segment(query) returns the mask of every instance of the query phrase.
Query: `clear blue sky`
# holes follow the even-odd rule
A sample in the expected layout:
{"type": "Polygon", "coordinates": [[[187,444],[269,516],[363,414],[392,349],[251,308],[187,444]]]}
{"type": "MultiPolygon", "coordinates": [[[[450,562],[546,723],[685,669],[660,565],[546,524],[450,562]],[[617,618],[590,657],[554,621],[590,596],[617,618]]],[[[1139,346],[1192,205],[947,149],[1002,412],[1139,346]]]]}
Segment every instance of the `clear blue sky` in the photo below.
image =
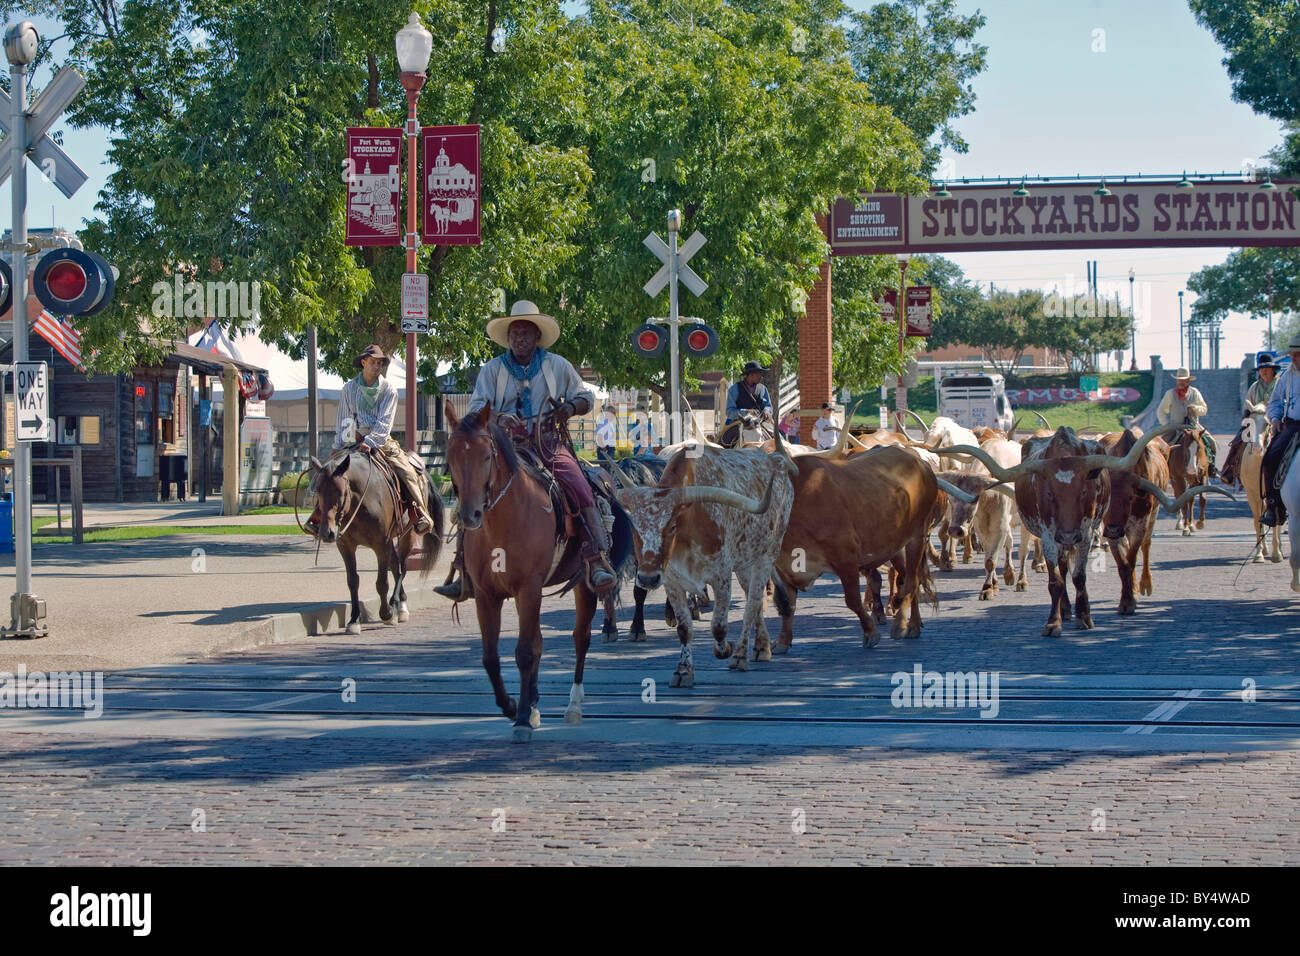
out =
{"type": "MultiPolygon", "coordinates": [[[[956,177],[1074,174],[1239,171],[1244,158],[1260,157],[1280,141],[1280,125],[1233,101],[1219,46],[1196,22],[1183,0],[958,0],[964,14],[982,10],[988,21],[979,38],[989,49],[987,70],[975,81],[976,111],[958,122],[971,152],[949,157],[956,177]],[[1104,30],[1104,52],[1093,52],[1096,30],[1104,30]]],[[[1139,328],[1137,352],[1144,367],[1147,354],[1160,353],[1169,367],[1178,360],[1178,293],[1189,275],[1204,265],[1223,261],[1229,249],[1206,249],[962,254],[954,257],[972,280],[1013,288],[1060,288],[1083,281],[1086,259],[1098,260],[1104,294],[1120,290],[1122,303],[1128,303],[1128,270],[1134,269],[1139,328]]],[[[29,226],[82,226],[107,180],[107,137],[101,130],[65,130],[65,147],[90,175],[90,182],[70,201],[44,182],[33,166],[29,179],[29,226]]],[[[1266,323],[1235,315],[1225,322],[1224,361],[1233,364],[1260,344],[1266,323]]],[[[0,223],[9,221],[10,193],[7,186],[0,190],[0,223]]],[[[872,4],[851,0],[850,6],[861,9],[872,4]]]]}

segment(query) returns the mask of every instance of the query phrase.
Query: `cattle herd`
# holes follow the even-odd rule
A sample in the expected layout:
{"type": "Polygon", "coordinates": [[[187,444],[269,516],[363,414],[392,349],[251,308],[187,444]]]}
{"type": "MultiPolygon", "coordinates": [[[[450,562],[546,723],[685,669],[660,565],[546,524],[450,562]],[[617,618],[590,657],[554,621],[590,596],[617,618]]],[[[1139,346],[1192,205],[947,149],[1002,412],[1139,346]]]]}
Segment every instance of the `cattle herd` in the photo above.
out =
{"type": "Polygon", "coordinates": [[[899,424],[856,439],[842,431],[837,447],[815,453],[776,438],[762,445],[731,449],[696,440],[662,450],[665,463],[652,487],[632,480],[624,468],[613,469],[623,487],[616,495],[633,528],[638,622],[646,590],[664,584],[670,623],[675,622],[682,649],[672,685],[693,685],[691,602],[713,590],[713,653],[734,669],[747,670],[753,632],[753,658],[761,661],[791,649],[797,596],[826,571],[838,576],[846,604],[861,622],[864,648],[879,643],[877,624],[892,615],[891,637],[920,637],[922,596],[938,606],[932,569],[952,570],[959,543],[967,563],[978,545],[984,551],[986,575],[979,597],[991,601],[998,593],[997,561],[1002,555],[1004,583],[1026,590],[1025,558],[1032,546],[1036,568],[1047,571],[1050,610],[1042,634],[1057,637],[1072,614],[1079,629],[1093,626],[1087,590],[1088,551],[1104,538],[1118,568],[1122,594],[1118,613],[1135,614],[1138,594],[1152,594],[1148,549],[1159,508],[1185,514],[1178,524],[1185,535],[1204,525],[1204,493],[1232,494],[1222,487],[1206,485],[1196,456],[1179,452],[1200,447],[1183,426],[1170,425],[1145,434],[1137,429],[1085,437],[1066,427],[1040,429],[1022,440],[993,429],[968,430],[942,416],[927,424],[923,440],[913,440],[899,424]],[[733,574],[747,598],[738,642],[727,640],[727,614],[733,574]],[[769,588],[783,620],[779,636],[772,643],[762,617],[769,588]],[[1191,520],[1191,503],[1198,494],[1202,500],[1199,524],[1191,520]],[[1019,571],[1012,567],[1012,545],[1019,531],[1019,571]],[[1075,583],[1073,612],[1067,594],[1067,576],[1075,583]],[[1144,564],[1139,579],[1136,566],[1139,551],[1144,564]]]}

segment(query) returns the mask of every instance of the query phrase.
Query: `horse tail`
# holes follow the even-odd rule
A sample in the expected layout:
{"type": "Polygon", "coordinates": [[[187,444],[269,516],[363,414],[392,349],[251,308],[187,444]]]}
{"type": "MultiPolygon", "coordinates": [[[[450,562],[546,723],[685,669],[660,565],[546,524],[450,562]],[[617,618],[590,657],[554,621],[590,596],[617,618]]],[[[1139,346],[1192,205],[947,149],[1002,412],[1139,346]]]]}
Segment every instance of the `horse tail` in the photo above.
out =
{"type": "Polygon", "coordinates": [[[444,543],[446,528],[446,518],[445,509],[441,497],[430,480],[426,476],[428,510],[433,523],[432,530],[422,535],[422,547],[424,558],[418,577],[422,581],[427,578],[437,561],[444,543]]]}

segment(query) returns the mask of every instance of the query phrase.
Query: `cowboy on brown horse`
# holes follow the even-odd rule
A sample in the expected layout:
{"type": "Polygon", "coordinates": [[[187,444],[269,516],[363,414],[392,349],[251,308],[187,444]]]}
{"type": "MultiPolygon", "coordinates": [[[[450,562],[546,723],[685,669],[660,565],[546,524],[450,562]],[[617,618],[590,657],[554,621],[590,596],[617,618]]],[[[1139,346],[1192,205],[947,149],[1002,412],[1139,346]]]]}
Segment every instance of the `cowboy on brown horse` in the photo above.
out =
{"type": "MultiPolygon", "coordinates": [[[[486,325],[486,335],[508,351],[488,362],[479,373],[466,415],[474,414],[489,404],[498,414],[496,420],[514,440],[529,440],[537,429],[539,415],[556,423],[589,412],[595,398],[570,361],[547,350],[561,334],[556,319],[541,313],[533,303],[522,299],[514,305],[509,316],[493,317],[486,325]]],[[[571,448],[564,441],[553,441],[543,449],[544,459],[570,503],[580,513],[584,542],[583,557],[587,564],[590,583],[597,595],[607,594],[617,582],[608,562],[605,528],[591,488],[571,448]]],[[[453,569],[461,577],[433,590],[455,601],[473,596],[468,576],[463,571],[463,530],[458,535],[453,569]]]]}
{"type": "MultiPolygon", "coordinates": [[[[378,345],[371,344],[353,362],[362,373],[346,383],[341,391],[332,454],[356,441],[356,449],[372,455],[380,455],[398,479],[415,514],[414,530],[419,534],[427,533],[433,525],[427,506],[423,487],[426,483],[397,442],[390,435],[398,403],[398,391],[385,377],[390,359],[378,345]]],[[[314,517],[304,526],[309,533],[317,534],[316,521],[314,517]]]]}

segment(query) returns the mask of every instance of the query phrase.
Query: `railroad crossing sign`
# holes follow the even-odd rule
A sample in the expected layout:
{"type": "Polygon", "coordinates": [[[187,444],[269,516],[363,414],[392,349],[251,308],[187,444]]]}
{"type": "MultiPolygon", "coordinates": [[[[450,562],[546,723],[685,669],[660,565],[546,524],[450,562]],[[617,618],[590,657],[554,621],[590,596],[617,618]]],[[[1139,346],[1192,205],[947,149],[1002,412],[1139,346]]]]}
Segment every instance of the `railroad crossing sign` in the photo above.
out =
{"type": "Polygon", "coordinates": [[[429,329],[428,300],[429,292],[429,278],[427,274],[415,273],[404,273],[402,279],[402,334],[419,333],[428,333],[429,329]]]}
{"type": "Polygon", "coordinates": [[[50,441],[48,433],[50,421],[49,408],[48,365],[44,362],[15,362],[16,394],[16,441],[50,441]]]}
{"type": "MultiPolygon", "coordinates": [[[[706,238],[698,230],[677,249],[676,256],[677,279],[698,298],[709,286],[685,263],[705,244],[706,238]]],[[[646,293],[653,298],[670,282],[670,261],[672,254],[668,245],[657,234],[653,232],[643,239],[644,244],[663,264],[656,274],[643,287],[646,293]]]]}
{"type": "MultiPolygon", "coordinates": [[[[709,286],[685,263],[706,243],[706,238],[698,231],[692,234],[679,249],[677,241],[681,220],[681,210],[673,209],[668,213],[669,244],[652,232],[642,242],[661,261],[662,266],[643,288],[650,297],[655,298],[667,285],[670,295],[670,308],[667,323],[669,328],[671,408],[670,443],[682,441],[679,381],[679,332],[678,283],[684,284],[695,296],[700,296],[709,286]]],[[[708,355],[716,348],[716,333],[701,323],[700,328],[709,341],[702,343],[697,354],[708,355]]],[[[645,348],[639,337],[646,332],[644,325],[634,335],[635,347],[645,355],[645,348]]]]}
{"type": "Polygon", "coordinates": [[[0,131],[6,135],[0,145],[0,186],[4,183],[11,173],[11,150],[20,147],[68,199],[87,181],[87,174],[45,133],[84,86],[85,81],[73,68],[65,66],[55,76],[51,82],[31,106],[26,119],[26,143],[19,147],[10,134],[8,117],[13,108],[8,93],[0,90],[0,131]]]}

